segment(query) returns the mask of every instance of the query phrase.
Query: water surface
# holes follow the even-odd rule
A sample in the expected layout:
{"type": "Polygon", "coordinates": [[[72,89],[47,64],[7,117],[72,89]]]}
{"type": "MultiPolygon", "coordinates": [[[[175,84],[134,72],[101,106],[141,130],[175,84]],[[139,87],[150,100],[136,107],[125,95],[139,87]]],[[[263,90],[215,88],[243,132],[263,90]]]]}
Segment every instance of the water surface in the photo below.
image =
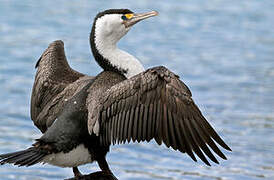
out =
{"type": "MultiPolygon", "coordinates": [[[[91,55],[88,39],[93,18],[98,11],[110,8],[129,8],[136,12],[144,12],[150,10],[158,10],[160,15],[136,25],[119,44],[120,47],[139,58],[146,68],[158,65],[163,65],[180,75],[181,79],[189,86],[193,94],[193,98],[209,121],[233,150],[232,154],[226,151],[227,161],[220,160],[220,165],[206,166],[200,162],[195,163],[186,155],[157,145],[153,142],[146,144],[136,144],[113,146],[108,156],[108,161],[115,175],[123,180],[145,180],[168,179],[172,180],[191,179],[219,180],[234,179],[240,179],[253,180],[274,178],[274,25],[273,21],[274,13],[274,2],[270,0],[219,0],[151,1],[140,0],[136,1],[92,1],[84,0],[72,1],[60,0],[36,1],[32,0],[18,1],[0,0],[0,149],[0,153],[8,152],[26,148],[33,143],[33,140],[41,135],[31,122],[29,112],[31,89],[35,73],[34,65],[44,50],[52,40],[60,39],[64,40],[67,57],[72,67],[77,70],[90,75],[95,75],[101,71],[100,67],[96,64],[91,55]]],[[[38,165],[28,168],[18,168],[11,165],[0,166],[0,180],[25,180],[29,179],[42,180],[64,179],[73,176],[70,168],[60,168],[47,165],[38,165]]],[[[98,170],[97,163],[85,165],[80,168],[85,174],[98,170]]]]}

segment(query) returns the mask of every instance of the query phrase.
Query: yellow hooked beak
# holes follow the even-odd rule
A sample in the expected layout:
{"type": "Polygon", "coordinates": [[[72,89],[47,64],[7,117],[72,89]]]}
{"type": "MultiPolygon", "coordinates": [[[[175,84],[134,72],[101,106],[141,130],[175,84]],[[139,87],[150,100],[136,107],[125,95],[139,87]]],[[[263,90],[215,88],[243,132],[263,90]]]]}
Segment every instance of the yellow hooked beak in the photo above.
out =
{"type": "Polygon", "coordinates": [[[125,17],[126,15],[126,20],[124,20],[123,24],[124,24],[126,28],[130,27],[139,22],[142,20],[146,19],[150,17],[157,16],[159,13],[156,11],[152,11],[150,12],[145,13],[131,14],[126,14],[125,17]]]}

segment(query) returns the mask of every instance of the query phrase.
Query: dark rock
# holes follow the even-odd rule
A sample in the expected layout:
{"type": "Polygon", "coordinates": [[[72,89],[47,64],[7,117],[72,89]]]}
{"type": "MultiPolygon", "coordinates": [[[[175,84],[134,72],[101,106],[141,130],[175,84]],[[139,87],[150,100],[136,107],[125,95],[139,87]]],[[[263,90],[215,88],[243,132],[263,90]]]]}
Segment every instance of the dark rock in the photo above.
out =
{"type": "Polygon", "coordinates": [[[119,180],[112,174],[101,171],[97,171],[99,172],[95,172],[87,175],[84,175],[80,177],[74,178],[76,177],[67,179],[65,180],[119,180]]]}

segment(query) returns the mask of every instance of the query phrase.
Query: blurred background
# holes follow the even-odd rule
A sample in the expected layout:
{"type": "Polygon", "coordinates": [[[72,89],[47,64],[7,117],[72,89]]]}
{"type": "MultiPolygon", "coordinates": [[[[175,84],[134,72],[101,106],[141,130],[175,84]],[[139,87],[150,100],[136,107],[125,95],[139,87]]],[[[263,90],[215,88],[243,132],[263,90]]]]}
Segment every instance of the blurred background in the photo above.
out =
{"type": "MultiPolygon", "coordinates": [[[[89,43],[89,35],[93,19],[98,12],[110,8],[128,8],[136,12],[145,12],[151,10],[157,10],[161,15],[145,21],[135,26],[119,43],[120,48],[126,50],[140,59],[146,68],[163,65],[178,74],[181,78],[192,90],[193,98],[209,121],[232,149],[233,153],[225,152],[228,161],[220,160],[220,165],[205,166],[201,161],[195,163],[186,155],[158,145],[153,142],[146,144],[136,144],[113,146],[107,157],[114,174],[122,180],[147,180],[166,179],[171,180],[194,179],[217,180],[240,179],[248,180],[267,179],[274,179],[274,0],[190,0],[148,1],[144,0],[132,1],[128,0],[102,1],[76,0],[49,0],[45,1],[25,0],[0,0],[0,154],[29,147],[41,134],[34,126],[30,118],[29,112],[31,90],[34,79],[35,71],[34,67],[37,60],[51,41],[59,39],[64,40],[66,53],[70,65],[76,70],[91,75],[98,74],[102,70],[95,62],[91,54],[89,43]]],[[[47,165],[38,165],[28,168],[6,165],[0,167],[0,180],[47,180],[62,179],[74,176],[70,168],[60,168],[47,165]]],[[[80,166],[81,171],[88,173],[98,170],[97,163],[80,166]]]]}

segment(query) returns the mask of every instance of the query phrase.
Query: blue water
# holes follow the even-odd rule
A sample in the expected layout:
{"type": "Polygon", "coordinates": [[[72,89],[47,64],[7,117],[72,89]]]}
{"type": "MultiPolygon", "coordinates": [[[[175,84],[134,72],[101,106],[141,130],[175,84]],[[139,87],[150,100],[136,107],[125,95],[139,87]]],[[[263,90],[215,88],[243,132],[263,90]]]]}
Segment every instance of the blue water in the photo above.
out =
{"type": "MultiPolygon", "coordinates": [[[[153,142],[148,144],[136,144],[113,146],[108,156],[108,161],[115,175],[123,180],[146,180],[167,179],[171,180],[192,179],[218,180],[239,179],[249,180],[266,179],[274,179],[274,4],[274,0],[191,0],[147,1],[143,0],[133,1],[117,0],[113,1],[63,0],[51,0],[43,1],[27,0],[23,1],[15,0],[0,0],[0,153],[9,152],[26,148],[32,144],[34,139],[41,135],[31,122],[29,112],[31,89],[35,73],[34,64],[51,41],[58,39],[64,40],[67,57],[72,67],[77,70],[87,74],[94,75],[101,71],[91,56],[88,39],[91,26],[94,17],[98,11],[110,8],[121,8],[126,7],[136,12],[144,12],[150,10],[158,10],[160,15],[136,25],[119,44],[121,48],[138,57],[146,68],[158,65],[163,65],[180,75],[181,79],[189,86],[193,93],[193,98],[209,121],[234,151],[225,153],[228,161],[220,160],[220,165],[206,166],[200,162],[195,163],[186,155],[157,145],[153,142]]],[[[73,176],[71,169],[67,168],[60,168],[47,165],[37,165],[28,168],[6,165],[0,167],[0,180],[25,180],[29,179],[42,180],[64,179],[73,176]]],[[[85,174],[98,170],[97,163],[85,165],[80,168],[85,174]]]]}

